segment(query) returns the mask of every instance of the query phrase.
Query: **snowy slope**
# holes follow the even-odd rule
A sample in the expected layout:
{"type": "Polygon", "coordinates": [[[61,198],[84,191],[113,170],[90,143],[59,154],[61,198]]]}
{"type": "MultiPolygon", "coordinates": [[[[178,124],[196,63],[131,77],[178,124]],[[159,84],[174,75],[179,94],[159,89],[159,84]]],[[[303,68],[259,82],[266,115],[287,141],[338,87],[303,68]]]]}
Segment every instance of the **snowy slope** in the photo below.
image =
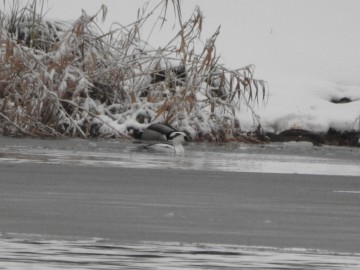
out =
{"type": "MultiPolygon", "coordinates": [[[[255,77],[268,81],[270,93],[266,107],[261,104],[258,109],[263,127],[268,130],[278,132],[291,128],[301,128],[317,131],[327,131],[329,127],[344,130],[359,128],[358,118],[360,114],[360,17],[357,13],[360,9],[360,0],[319,0],[315,1],[289,0],[182,0],[183,16],[187,18],[191,13],[196,5],[200,6],[205,17],[203,35],[204,42],[221,24],[221,33],[217,44],[223,63],[232,68],[241,67],[250,64],[256,64],[255,77]],[[344,97],[349,98],[354,101],[346,104],[335,104],[330,102],[331,98],[340,99],[344,97]]],[[[49,10],[47,17],[54,19],[69,20],[78,18],[83,8],[88,14],[95,14],[103,3],[108,6],[107,22],[98,24],[106,31],[114,21],[124,25],[134,21],[138,8],[148,2],[144,0],[121,1],[115,0],[80,0],[76,1],[64,0],[48,0],[45,5],[49,10]]],[[[174,35],[170,27],[161,32],[156,28],[152,41],[157,47],[174,35]]],[[[252,128],[251,119],[243,111],[243,129],[252,128]]],[[[157,4],[157,0],[149,4],[157,4]]],[[[172,14],[169,9],[168,16],[172,14]]],[[[173,22],[169,19],[171,27],[173,22]]]]}

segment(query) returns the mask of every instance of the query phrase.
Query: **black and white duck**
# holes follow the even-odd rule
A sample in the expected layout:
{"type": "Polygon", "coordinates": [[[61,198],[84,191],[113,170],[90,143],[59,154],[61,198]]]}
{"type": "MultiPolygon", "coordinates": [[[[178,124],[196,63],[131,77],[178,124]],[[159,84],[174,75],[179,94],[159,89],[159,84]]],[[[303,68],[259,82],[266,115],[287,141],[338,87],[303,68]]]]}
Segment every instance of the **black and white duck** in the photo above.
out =
{"type": "Polygon", "coordinates": [[[140,147],[140,149],[145,150],[157,152],[163,152],[179,154],[183,154],[184,152],[184,147],[183,145],[185,141],[186,134],[183,132],[176,131],[178,132],[172,132],[169,139],[171,139],[167,142],[163,142],[151,143],[140,147]]]}
{"type": "Polygon", "coordinates": [[[184,153],[184,149],[183,144],[187,139],[188,141],[187,135],[183,132],[179,131],[171,126],[167,124],[157,123],[149,125],[146,129],[140,130],[132,130],[132,136],[137,140],[141,141],[152,142],[151,144],[139,147],[142,149],[146,149],[152,151],[163,152],[167,152],[184,153]]]}
{"type": "Polygon", "coordinates": [[[174,137],[170,136],[175,132],[180,132],[168,124],[156,123],[155,123],[150,125],[145,129],[141,130],[133,130],[132,136],[136,139],[142,141],[169,141],[174,137]]]}

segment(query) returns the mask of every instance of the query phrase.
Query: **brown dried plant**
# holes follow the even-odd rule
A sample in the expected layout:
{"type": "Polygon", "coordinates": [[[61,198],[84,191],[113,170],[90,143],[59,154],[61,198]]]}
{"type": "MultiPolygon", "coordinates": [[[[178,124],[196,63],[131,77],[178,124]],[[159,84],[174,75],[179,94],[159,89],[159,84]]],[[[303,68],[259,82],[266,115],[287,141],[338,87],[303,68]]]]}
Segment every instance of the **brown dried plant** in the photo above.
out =
{"type": "Polygon", "coordinates": [[[107,10],[103,5],[97,14],[92,16],[83,13],[74,24],[45,21],[42,14],[38,15],[38,7],[44,8],[34,0],[31,4],[23,8],[15,4],[10,14],[0,13],[1,32],[0,37],[0,133],[14,135],[23,134],[37,136],[78,136],[86,138],[93,136],[114,136],[127,137],[128,128],[141,128],[152,122],[167,122],[191,134],[195,139],[224,140],[235,138],[241,130],[238,115],[242,106],[252,112],[257,127],[259,120],[254,108],[259,100],[265,101],[267,94],[265,81],[253,79],[254,66],[250,65],[236,70],[231,70],[220,64],[215,42],[220,32],[220,28],[206,41],[204,47],[199,49],[200,37],[203,26],[203,16],[198,7],[188,21],[183,22],[180,2],[176,0],[162,0],[151,10],[147,4],[139,13],[137,20],[127,26],[117,24],[107,33],[101,33],[95,20],[101,13],[104,20],[107,10]],[[159,16],[153,27],[160,21],[162,27],[166,22],[166,16],[171,5],[177,21],[178,32],[163,48],[155,49],[148,44],[148,39],[142,40],[142,28],[152,16],[159,16]]]}

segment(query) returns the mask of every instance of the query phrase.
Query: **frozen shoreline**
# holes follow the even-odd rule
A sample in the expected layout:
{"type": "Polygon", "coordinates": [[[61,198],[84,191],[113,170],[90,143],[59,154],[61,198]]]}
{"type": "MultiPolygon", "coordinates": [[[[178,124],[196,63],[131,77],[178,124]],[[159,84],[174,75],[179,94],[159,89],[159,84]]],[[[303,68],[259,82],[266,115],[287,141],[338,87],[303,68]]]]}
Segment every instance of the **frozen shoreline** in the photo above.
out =
{"type": "Polygon", "coordinates": [[[137,151],[138,144],[134,144],[129,141],[117,140],[87,140],[75,139],[57,140],[25,139],[0,137],[0,161],[8,163],[40,163],[85,166],[118,167],[130,168],[159,169],[205,170],[218,171],[241,172],[271,173],[360,176],[360,167],[359,162],[360,148],[324,146],[314,146],[308,142],[290,142],[256,145],[232,143],[219,144],[199,143],[190,143],[185,146],[186,152],[184,156],[172,156],[167,154],[151,153],[137,151]]]}

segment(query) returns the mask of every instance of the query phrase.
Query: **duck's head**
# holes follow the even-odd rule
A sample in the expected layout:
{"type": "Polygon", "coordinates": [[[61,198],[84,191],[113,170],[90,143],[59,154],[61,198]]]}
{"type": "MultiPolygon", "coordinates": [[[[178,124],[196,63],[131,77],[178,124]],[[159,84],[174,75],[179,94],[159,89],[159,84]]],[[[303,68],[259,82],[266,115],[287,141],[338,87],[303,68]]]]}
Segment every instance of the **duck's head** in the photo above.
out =
{"type": "Polygon", "coordinates": [[[187,136],[184,132],[176,131],[177,132],[172,132],[169,136],[170,140],[172,141],[174,145],[177,144],[183,144],[185,141],[186,136],[187,136]]]}

